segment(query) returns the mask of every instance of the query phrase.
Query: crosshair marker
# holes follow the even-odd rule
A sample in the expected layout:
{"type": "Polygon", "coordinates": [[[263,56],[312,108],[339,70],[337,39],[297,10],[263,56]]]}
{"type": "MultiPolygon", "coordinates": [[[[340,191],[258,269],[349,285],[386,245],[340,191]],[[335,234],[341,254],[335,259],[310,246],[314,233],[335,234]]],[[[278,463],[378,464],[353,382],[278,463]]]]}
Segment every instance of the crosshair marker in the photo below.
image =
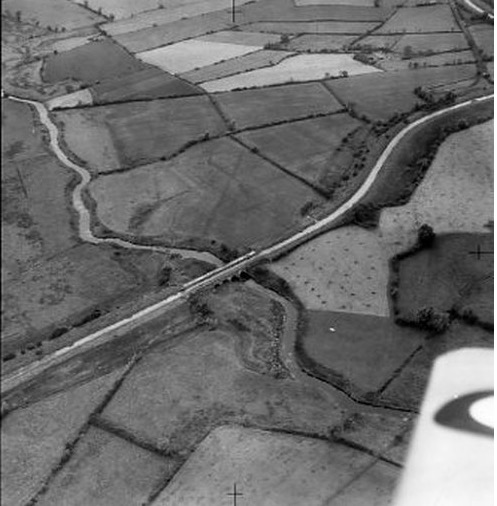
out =
{"type": "Polygon", "coordinates": [[[243,493],[237,492],[236,485],[236,483],[234,483],[233,488],[233,492],[228,493],[227,495],[233,497],[233,506],[237,506],[237,497],[243,496],[243,493]]]}
{"type": "Polygon", "coordinates": [[[476,255],[476,257],[479,261],[480,260],[482,255],[487,254],[491,254],[495,253],[492,251],[488,251],[482,250],[480,244],[478,244],[476,250],[477,251],[470,251],[469,254],[472,255],[476,255]]]}

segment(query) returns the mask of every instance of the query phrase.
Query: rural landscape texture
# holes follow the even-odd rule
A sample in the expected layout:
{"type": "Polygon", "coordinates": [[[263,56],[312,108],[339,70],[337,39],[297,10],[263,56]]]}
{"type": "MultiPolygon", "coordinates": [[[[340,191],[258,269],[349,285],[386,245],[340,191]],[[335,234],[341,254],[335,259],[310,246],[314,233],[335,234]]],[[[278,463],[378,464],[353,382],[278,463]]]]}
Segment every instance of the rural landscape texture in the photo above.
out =
{"type": "Polygon", "coordinates": [[[2,164],[1,503],[6,506],[232,506],[383,506],[392,504],[433,362],[441,353],[466,347],[493,348],[493,138],[494,84],[493,0],[2,0],[2,164]]]}

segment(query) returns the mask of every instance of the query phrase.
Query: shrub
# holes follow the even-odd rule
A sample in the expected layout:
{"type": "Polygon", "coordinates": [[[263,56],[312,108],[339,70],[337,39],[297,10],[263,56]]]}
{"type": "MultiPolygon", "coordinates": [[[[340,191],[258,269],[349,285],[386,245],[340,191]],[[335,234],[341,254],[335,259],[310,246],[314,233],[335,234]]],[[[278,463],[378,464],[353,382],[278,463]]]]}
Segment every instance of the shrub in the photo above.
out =
{"type": "Polygon", "coordinates": [[[421,309],[417,312],[415,321],[416,325],[423,329],[430,330],[440,333],[446,330],[450,323],[450,317],[448,313],[436,309],[430,306],[421,309]]]}
{"type": "Polygon", "coordinates": [[[422,224],[418,231],[418,245],[423,248],[428,248],[432,246],[434,242],[436,236],[434,231],[432,227],[427,224],[422,224]]]}

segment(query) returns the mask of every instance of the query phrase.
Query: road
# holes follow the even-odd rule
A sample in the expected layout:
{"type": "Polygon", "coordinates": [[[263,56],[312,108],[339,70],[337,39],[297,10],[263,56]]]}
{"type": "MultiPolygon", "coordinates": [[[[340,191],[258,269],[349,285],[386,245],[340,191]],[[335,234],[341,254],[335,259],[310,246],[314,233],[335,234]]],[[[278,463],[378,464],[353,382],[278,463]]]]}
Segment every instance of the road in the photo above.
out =
{"type": "MultiPolygon", "coordinates": [[[[300,232],[276,244],[258,252],[252,251],[235,260],[183,285],[176,293],[161,301],[139,311],[132,315],[87,336],[69,346],[59,349],[55,353],[16,371],[2,380],[1,393],[6,393],[51,367],[93,346],[115,338],[159,316],[165,309],[174,305],[191,295],[204,289],[229,279],[234,276],[262,261],[276,257],[286,251],[291,249],[328,228],[336,221],[358,204],[371,188],[388,158],[399,143],[414,129],[444,114],[485,101],[492,100],[495,95],[491,94],[486,96],[453,105],[425,116],[408,125],[393,138],[377,160],[369,175],[354,195],[346,202],[325,218],[317,221],[300,232]]],[[[58,130],[50,120],[46,108],[41,103],[15,98],[11,99],[33,104],[40,115],[40,120],[49,130],[51,147],[62,162],[75,170],[83,176],[83,168],[72,163],[62,151],[58,143],[58,130]]],[[[73,202],[82,202],[80,190],[73,198],[73,202]]]]}
{"type": "Polygon", "coordinates": [[[479,14],[488,16],[488,18],[492,20],[494,19],[494,15],[489,11],[485,10],[481,8],[475,4],[470,0],[463,0],[466,5],[471,9],[474,11],[479,14]]]}

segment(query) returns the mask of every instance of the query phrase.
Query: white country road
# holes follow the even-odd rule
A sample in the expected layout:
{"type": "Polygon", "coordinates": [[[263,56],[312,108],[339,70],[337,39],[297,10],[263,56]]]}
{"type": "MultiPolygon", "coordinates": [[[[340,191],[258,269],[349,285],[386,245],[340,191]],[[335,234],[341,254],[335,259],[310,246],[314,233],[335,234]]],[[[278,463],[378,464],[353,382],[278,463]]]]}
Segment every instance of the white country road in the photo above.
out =
{"type": "MultiPolygon", "coordinates": [[[[495,95],[492,94],[451,106],[423,117],[408,125],[392,139],[379,158],[368,176],[356,193],[346,202],[328,216],[287,239],[258,252],[253,251],[182,286],[179,291],[163,300],[139,311],[132,315],[91,334],[68,346],[58,350],[53,354],[20,369],[3,379],[1,387],[1,394],[7,392],[51,367],[95,345],[112,339],[156,317],[167,307],[176,304],[182,299],[200,290],[225,280],[263,260],[272,258],[304,242],[309,238],[329,228],[332,223],[356,206],[371,188],[388,158],[397,145],[403,140],[408,133],[419,126],[447,113],[485,101],[492,100],[495,95]]],[[[35,105],[41,120],[51,132],[51,144],[60,160],[79,172],[83,169],[72,163],[61,150],[57,141],[57,129],[49,119],[46,109],[36,102],[21,100],[35,105]]],[[[83,215],[90,217],[81,200],[81,184],[72,199],[84,208],[83,215]]]]}

